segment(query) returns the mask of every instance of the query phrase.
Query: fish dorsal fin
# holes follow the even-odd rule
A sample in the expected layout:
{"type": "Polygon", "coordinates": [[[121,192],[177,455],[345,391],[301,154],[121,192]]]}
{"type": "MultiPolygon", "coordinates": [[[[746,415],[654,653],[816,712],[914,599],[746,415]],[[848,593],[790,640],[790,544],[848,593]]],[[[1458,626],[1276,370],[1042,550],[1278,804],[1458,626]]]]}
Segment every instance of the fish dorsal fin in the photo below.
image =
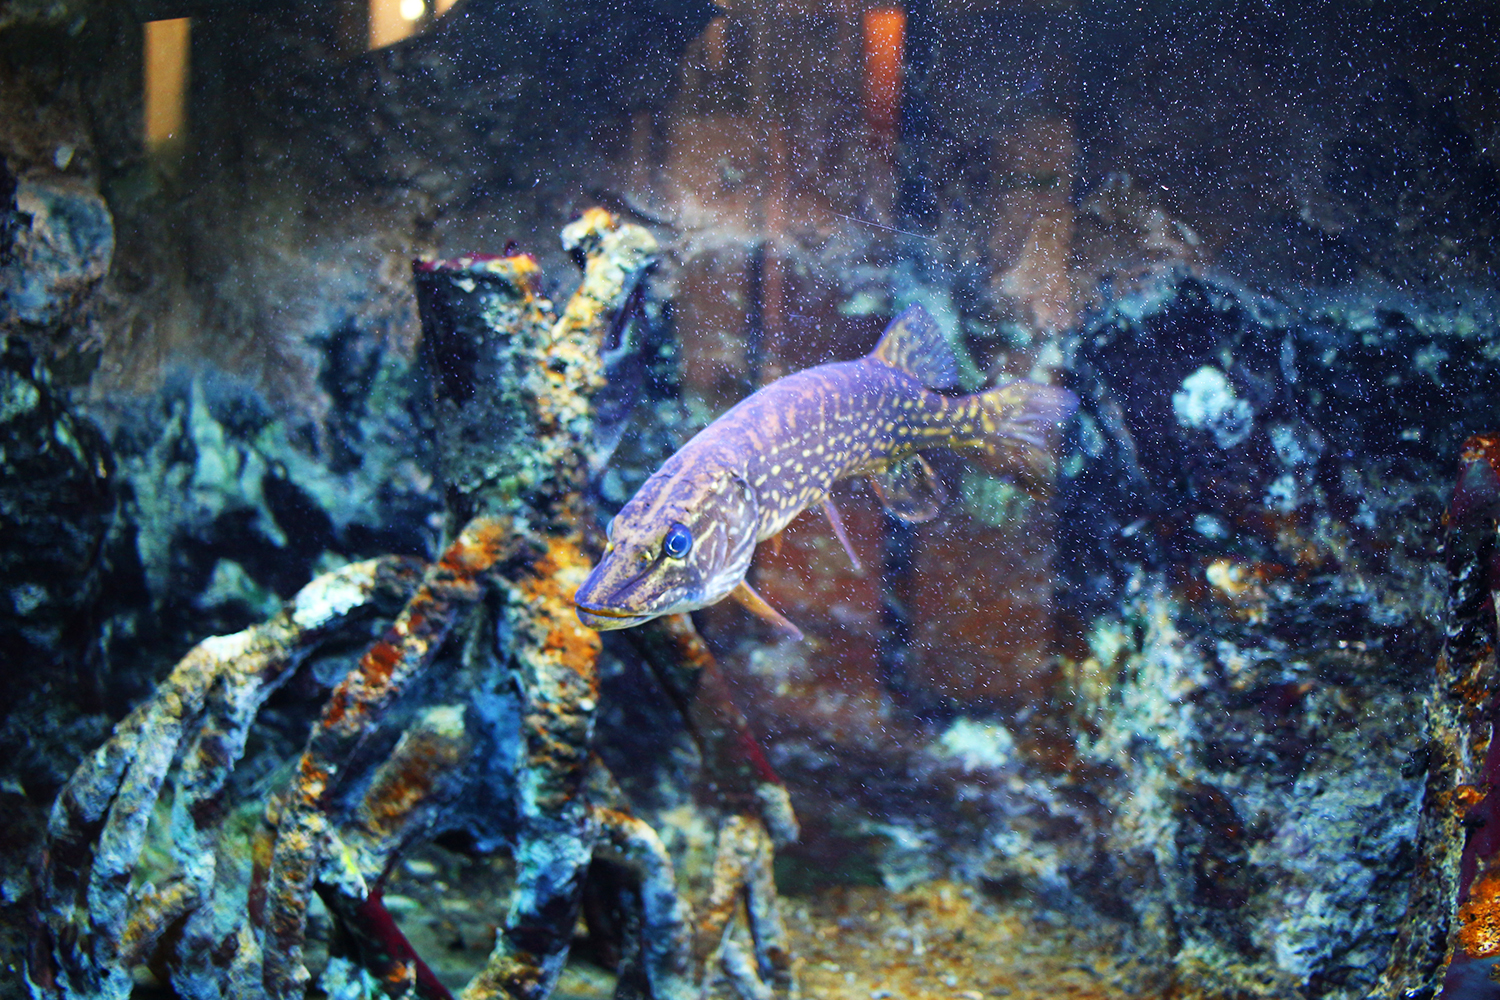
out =
{"type": "Polygon", "coordinates": [[[887,327],[880,341],[869,358],[911,375],[930,388],[948,388],[957,384],[959,372],[956,358],[946,337],[926,309],[917,304],[907,308],[887,327]]]}
{"type": "Polygon", "coordinates": [[[871,481],[880,502],[891,515],[906,522],[918,523],[930,520],[937,515],[947,500],[947,491],[939,477],[920,454],[912,454],[900,460],[886,471],[872,474],[871,481]]]}

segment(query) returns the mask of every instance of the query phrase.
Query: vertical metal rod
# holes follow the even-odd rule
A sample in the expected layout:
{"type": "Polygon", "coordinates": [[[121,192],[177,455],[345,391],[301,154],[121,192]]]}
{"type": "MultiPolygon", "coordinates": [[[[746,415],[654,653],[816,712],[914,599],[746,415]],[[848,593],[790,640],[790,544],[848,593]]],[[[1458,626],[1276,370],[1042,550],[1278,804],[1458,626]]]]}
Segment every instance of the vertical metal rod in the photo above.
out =
{"type": "MultiPolygon", "coordinates": [[[[937,52],[937,28],[931,0],[907,0],[903,52],[902,90],[897,125],[895,227],[913,234],[934,233],[938,224],[938,206],[930,179],[929,147],[934,134],[929,95],[930,75],[937,52]]],[[[912,527],[886,514],[884,536],[884,561],[881,641],[878,654],[882,676],[888,689],[901,699],[910,702],[915,694],[912,679],[912,627],[909,604],[914,576],[917,542],[912,527]]],[[[897,234],[894,271],[922,274],[928,270],[931,241],[920,236],[897,234]]]]}
{"type": "MultiPolygon", "coordinates": [[[[897,192],[895,214],[897,228],[927,233],[935,231],[938,221],[938,205],[931,179],[930,147],[934,136],[930,96],[930,80],[938,50],[937,26],[932,0],[908,0],[903,6],[906,13],[905,40],[903,51],[902,91],[897,129],[897,192]]],[[[912,241],[919,247],[923,241],[912,241]]]]}

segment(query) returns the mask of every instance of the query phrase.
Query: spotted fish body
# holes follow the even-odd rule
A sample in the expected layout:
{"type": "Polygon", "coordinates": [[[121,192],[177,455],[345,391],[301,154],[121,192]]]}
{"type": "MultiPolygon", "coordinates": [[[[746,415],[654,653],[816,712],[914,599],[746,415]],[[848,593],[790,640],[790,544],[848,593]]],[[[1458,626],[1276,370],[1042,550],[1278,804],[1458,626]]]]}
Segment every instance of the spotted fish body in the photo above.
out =
{"type": "Polygon", "coordinates": [[[925,311],[914,305],[893,322],[872,354],[858,360],[818,366],[780,379],[748,397],[704,429],[651,476],[611,523],[607,551],[575,596],[581,621],[599,630],[634,626],[657,616],[709,606],[738,590],[755,598],[742,584],[757,543],[778,534],[804,510],[826,501],[835,482],[858,475],[871,474],[882,500],[896,515],[919,521],[936,512],[931,494],[938,487],[918,453],[939,447],[979,455],[995,470],[1044,475],[1051,460],[1050,437],[1073,404],[1066,391],[1030,382],[1014,382],[975,395],[947,396],[932,390],[953,385],[957,368],[949,345],[925,311]]]}

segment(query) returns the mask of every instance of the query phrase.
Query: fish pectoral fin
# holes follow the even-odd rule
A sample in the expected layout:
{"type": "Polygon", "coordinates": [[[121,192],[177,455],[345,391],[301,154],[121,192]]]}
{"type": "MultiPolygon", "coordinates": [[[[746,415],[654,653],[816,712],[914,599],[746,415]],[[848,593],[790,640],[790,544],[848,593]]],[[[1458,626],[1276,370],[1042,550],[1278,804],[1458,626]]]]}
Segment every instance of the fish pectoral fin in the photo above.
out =
{"type": "Polygon", "coordinates": [[[766,540],[770,547],[771,555],[779,557],[781,553],[782,545],[783,532],[779,532],[766,540]]]}
{"type": "Polygon", "coordinates": [[[863,575],[863,566],[853,547],[845,529],[838,511],[831,498],[825,497],[821,503],[822,509],[836,538],[840,541],[850,560],[856,573],[863,575]]]}
{"type": "Polygon", "coordinates": [[[936,516],[947,501],[947,490],[933,469],[920,454],[913,454],[902,459],[885,471],[871,474],[871,482],[881,503],[892,516],[910,523],[919,523],[930,520],[936,516]]]}
{"type": "Polygon", "coordinates": [[[746,583],[742,580],[736,588],[729,596],[747,610],[797,641],[804,640],[803,633],[793,624],[778,612],[746,583]]]}

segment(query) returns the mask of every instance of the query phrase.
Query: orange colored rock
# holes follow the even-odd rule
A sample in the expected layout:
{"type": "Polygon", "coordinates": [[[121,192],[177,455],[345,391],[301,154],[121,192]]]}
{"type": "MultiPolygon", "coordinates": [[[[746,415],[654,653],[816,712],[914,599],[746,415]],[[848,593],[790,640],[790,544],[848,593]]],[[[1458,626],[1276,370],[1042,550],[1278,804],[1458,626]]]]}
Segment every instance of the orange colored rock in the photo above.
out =
{"type": "Polygon", "coordinates": [[[1461,905],[1459,913],[1460,927],[1458,938],[1460,947],[1471,957],[1482,958],[1500,955],[1500,871],[1490,870],[1480,875],[1471,886],[1468,899],[1461,905]]]}

